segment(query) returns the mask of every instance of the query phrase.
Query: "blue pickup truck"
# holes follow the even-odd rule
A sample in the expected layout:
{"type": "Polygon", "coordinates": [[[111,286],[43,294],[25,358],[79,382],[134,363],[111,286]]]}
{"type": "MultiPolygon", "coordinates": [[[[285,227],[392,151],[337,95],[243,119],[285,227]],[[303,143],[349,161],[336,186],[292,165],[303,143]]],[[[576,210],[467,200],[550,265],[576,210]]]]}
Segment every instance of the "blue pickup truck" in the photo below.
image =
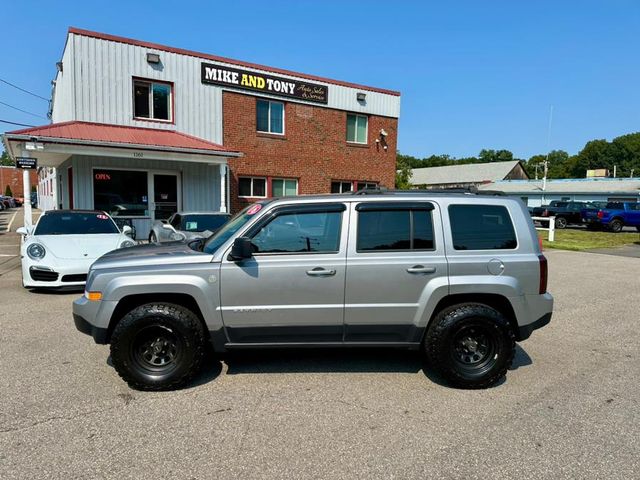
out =
{"type": "Polygon", "coordinates": [[[635,226],[638,231],[640,231],[640,203],[636,202],[608,202],[605,208],[599,209],[583,209],[581,212],[583,221],[588,227],[593,228],[597,227],[604,228],[616,233],[621,232],[624,226],[635,226]]]}

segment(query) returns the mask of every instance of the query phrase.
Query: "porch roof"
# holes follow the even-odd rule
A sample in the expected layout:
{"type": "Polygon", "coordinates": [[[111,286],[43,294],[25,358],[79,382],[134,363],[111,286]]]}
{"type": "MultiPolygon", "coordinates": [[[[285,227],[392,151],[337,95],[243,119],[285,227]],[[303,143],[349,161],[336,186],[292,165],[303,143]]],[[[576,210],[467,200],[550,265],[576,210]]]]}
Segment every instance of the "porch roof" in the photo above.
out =
{"type": "Polygon", "coordinates": [[[70,143],[82,145],[92,145],[99,144],[117,147],[171,151],[177,151],[226,156],[241,156],[240,152],[229,150],[218,144],[190,135],[172,130],[157,129],[77,121],[71,121],[6,132],[5,136],[7,140],[20,140],[59,143],[70,143]]]}

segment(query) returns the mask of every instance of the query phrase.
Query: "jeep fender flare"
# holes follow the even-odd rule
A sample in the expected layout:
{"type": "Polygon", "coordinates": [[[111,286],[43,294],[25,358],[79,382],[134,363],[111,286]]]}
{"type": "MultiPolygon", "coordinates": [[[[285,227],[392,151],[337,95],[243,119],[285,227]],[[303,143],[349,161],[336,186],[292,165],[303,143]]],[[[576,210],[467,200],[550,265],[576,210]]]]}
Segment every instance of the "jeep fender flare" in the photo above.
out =
{"type": "Polygon", "coordinates": [[[103,293],[103,299],[117,304],[125,297],[150,295],[159,297],[157,301],[162,301],[162,295],[185,295],[191,297],[198,307],[208,330],[217,330],[223,327],[220,310],[215,306],[219,305],[219,290],[206,282],[203,278],[193,275],[173,275],[169,277],[140,275],[115,278],[109,282],[103,293]]]}

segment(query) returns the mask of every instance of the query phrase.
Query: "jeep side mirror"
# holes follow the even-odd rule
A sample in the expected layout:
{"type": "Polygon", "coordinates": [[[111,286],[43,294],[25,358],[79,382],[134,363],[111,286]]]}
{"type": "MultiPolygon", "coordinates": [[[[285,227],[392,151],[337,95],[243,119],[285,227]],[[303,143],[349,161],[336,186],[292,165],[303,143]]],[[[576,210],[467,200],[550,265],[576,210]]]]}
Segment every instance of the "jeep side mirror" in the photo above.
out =
{"type": "Polygon", "coordinates": [[[247,237],[237,237],[234,242],[230,254],[230,258],[235,261],[239,261],[253,257],[252,256],[252,246],[251,239],[247,237]]]}
{"type": "Polygon", "coordinates": [[[125,235],[129,235],[131,234],[133,230],[131,226],[127,225],[124,225],[122,228],[122,233],[125,235]]]}
{"type": "Polygon", "coordinates": [[[23,226],[18,228],[17,227],[16,233],[23,236],[27,236],[28,234],[29,233],[27,228],[23,226]]]}

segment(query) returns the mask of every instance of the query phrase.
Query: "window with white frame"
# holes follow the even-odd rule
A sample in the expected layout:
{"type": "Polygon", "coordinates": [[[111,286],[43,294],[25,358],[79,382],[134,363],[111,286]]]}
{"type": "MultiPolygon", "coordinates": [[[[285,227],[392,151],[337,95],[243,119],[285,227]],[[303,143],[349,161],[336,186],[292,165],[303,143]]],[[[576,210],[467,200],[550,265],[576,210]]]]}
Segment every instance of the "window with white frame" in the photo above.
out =
{"type": "Polygon", "coordinates": [[[239,177],[239,184],[238,197],[245,197],[262,198],[266,197],[266,178],[260,177],[239,177]]]}
{"type": "Polygon", "coordinates": [[[260,99],[257,99],[257,118],[256,123],[258,132],[277,134],[284,134],[284,103],[280,102],[260,99]]]}
{"type": "Polygon", "coordinates": [[[133,96],[134,118],[164,121],[172,121],[172,84],[138,79],[134,79],[133,84],[133,96]]]}
{"type": "Polygon", "coordinates": [[[358,181],[331,181],[331,193],[344,193],[353,191],[357,191],[367,189],[374,189],[378,188],[378,184],[376,182],[358,181]]]}
{"type": "Polygon", "coordinates": [[[276,197],[289,196],[294,196],[298,194],[298,179],[292,179],[274,178],[271,183],[272,187],[272,196],[276,197]]]}
{"type": "Polygon", "coordinates": [[[366,144],[367,142],[368,119],[365,115],[347,114],[346,142],[366,144]]]}
{"type": "Polygon", "coordinates": [[[353,182],[349,181],[332,181],[331,184],[331,193],[344,193],[352,191],[352,186],[353,182]]]}

